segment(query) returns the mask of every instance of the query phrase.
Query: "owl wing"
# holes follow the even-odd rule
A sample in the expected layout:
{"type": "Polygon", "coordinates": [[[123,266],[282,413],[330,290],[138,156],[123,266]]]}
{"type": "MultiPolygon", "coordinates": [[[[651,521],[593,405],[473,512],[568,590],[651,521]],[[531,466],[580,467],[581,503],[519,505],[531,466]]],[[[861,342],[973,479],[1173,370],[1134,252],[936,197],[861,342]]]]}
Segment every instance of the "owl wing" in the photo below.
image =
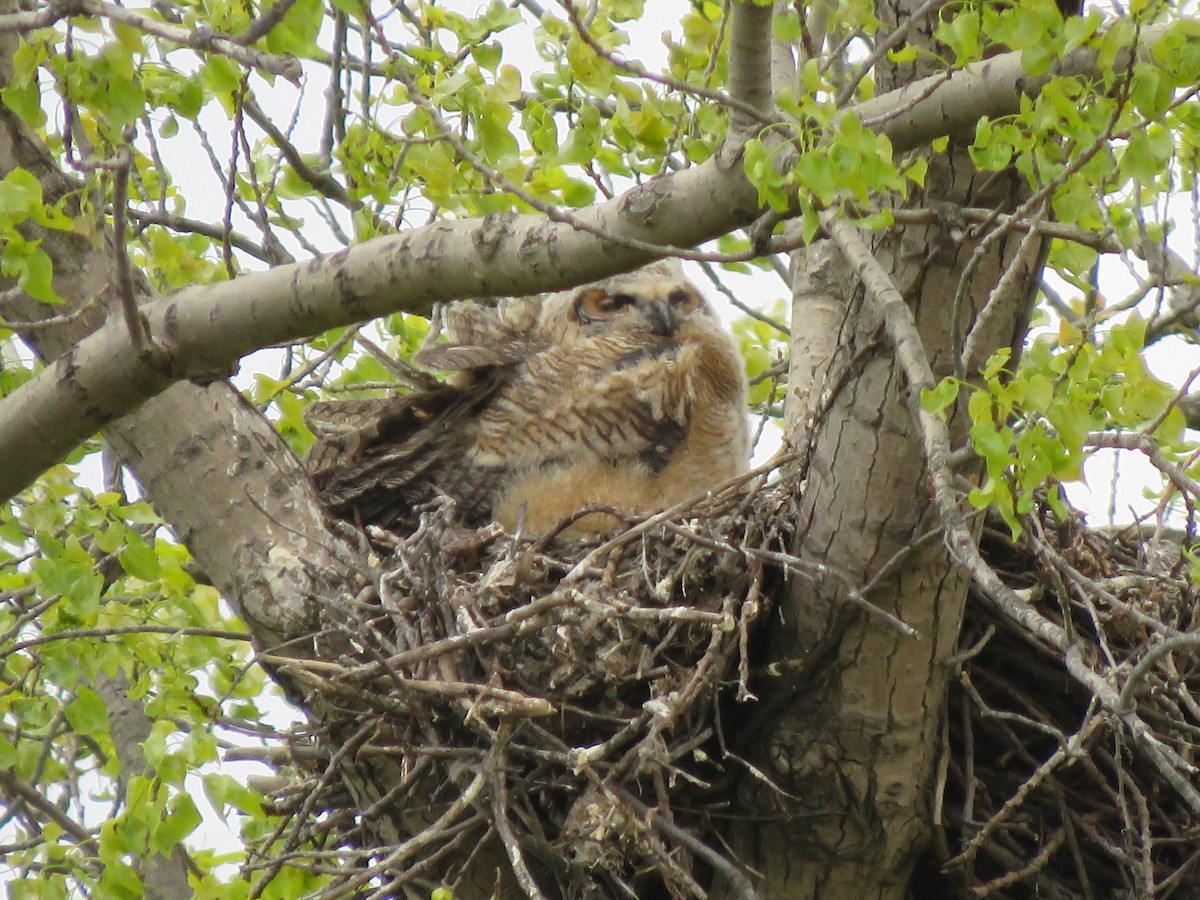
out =
{"type": "Polygon", "coordinates": [[[641,464],[651,471],[661,470],[684,439],[690,414],[691,398],[679,343],[644,332],[619,332],[586,337],[567,345],[554,346],[526,360],[513,379],[501,388],[478,420],[470,457],[475,466],[525,472],[542,466],[593,459],[616,464],[641,464]]]}
{"type": "Polygon", "coordinates": [[[481,369],[509,366],[526,358],[543,347],[538,341],[508,341],[500,345],[474,344],[435,344],[424,347],[412,358],[417,365],[428,371],[458,372],[470,372],[481,369]]]}
{"type": "Polygon", "coordinates": [[[470,372],[482,369],[514,365],[545,348],[546,342],[535,334],[538,314],[541,308],[540,298],[511,298],[494,307],[468,302],[435,305],[428,335],[413,360],[417,365],[429,371],[453,371],[470,372]],[[438,343],[443,336],[446,343],[438,343]]]}
{"type": "Polygon", "coordinates": [[[407,394],[374,399],[327,401],[310,405],[305,418],[318,439],[305,462],[325,504],[340,517],[390,527],[415,525],[412,509],[442,493],[457,501],[459,517],[468,522],[488,515],[496,488],[494,482],[474,477],[464,452],[473,435],[473,424],[501,387],[512,378],[519,362],[545,348],[545,340],[533,334],[541,304],[539,298],[518,298],[492,306],[467,302],[438,305],[431,321],[430,332],[413,361],[424,369],[464,373],[449,383],[407,394]]]}
{"type": "MultiPolygon", "coordinates": [[[[447,470],[454,468],[471,424],[503,381],[503,376],[488,372],[464,385],[444,385],[425,391],[370,400],[330,401],[310,406],[309,422],[322,422],[314,430],[320,436],[304,461],[325,505],[340,518],[391,527],[415,525],[414,507],[434,499],[447,470]]],[[[457,496],[464,518],[478,518],[489,510],[493,497],[485,490],[457,496]]],[[[461,477],[448,479],[463,486],[461,477]]]]}

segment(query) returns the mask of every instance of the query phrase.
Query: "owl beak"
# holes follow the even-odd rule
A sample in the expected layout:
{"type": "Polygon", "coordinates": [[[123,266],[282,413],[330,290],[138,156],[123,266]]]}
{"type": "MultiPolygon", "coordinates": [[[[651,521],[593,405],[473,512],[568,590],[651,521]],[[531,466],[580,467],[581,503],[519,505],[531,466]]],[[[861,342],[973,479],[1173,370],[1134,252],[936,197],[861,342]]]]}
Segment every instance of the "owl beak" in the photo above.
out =
{"type": "Polygon", "coordinates": [[[678,310],[666,300],[650,300],[645,305],[642,311],[652,331],[657,334],[664,336],[672,336],[681,324],[682,318],[678,310]]]}

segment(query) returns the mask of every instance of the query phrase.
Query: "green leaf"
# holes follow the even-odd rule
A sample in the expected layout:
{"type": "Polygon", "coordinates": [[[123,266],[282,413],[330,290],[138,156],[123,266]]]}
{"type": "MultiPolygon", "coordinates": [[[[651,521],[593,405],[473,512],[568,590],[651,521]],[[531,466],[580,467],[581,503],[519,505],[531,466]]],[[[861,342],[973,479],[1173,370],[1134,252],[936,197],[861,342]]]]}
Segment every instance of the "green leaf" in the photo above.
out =
{"type": "Polygon", "coordinates": [[[119,561],[126,572],[134,577],[147,582],[153,581],[158,578],[160,570],[159,559],[154,549],[146,544],[136,532],[129,532],[125,549],[119,554],[119,561]]]}
{"type": "Polygon", "coordinates": [[[99,883],[99,895],[115,900],[140,900],[145,896],[141,879],[133,868],[118,859],[106,861],[99,883]]]}
{"type": "Polygon", "coordinates": [[[41,105],[41,94],[37,81],[30,79],[14,79],[0,90],[0,96],[7,107],[31,127],[40,128],[45,122],[45,113],[41,105]]]}
{"type": "Polygon", "coordinates": [[[956,400],[960,389],[960,382],[952,378],[945,378],[933,388],[921,391],[921,402],[924,409],[929,412],[940,413],[956,400]]]}
{"type": "Polygon", "coordinates": [[[143,754],[147,764],[152,769],[157,769],[163,762],[167,754],[167,740],[176,730],[175,725],[169,721],[161,720],[154,723],[148,736],[142,743],[143,754]]]}
{"type": "Polygon", "coordinates": [[[503,57],[503,46],[497,42],[487,42],[471,47],[471,58],[482,68],[491,72],[495,72],[503,57]]]}
{"type": "Polygon", "coordinates": [[[802,32],[799,14],[795,10],[787,9],[785,11],[774,16],[773,23],[774,37],[780,43],[790,45],[795,44],[801,36],[802,32]]]}
{"type": "MultiPolygon", "coordinates": [[[[53,290],[53,263],[49,255],[38,246],[29,244],[18,268],[20,272],[19,287],[33,298],[46,303],[60,304],[65,301],[53,290]]],[[[6,251],[6,262],[8,262],[8,255],[6,251]]]]}
{"type": "Polygon", "coordinates": [[[151,835],[150,850],[168,857],[178,845],[200,825],[202,818],[193,801],[187,794],[177,794],[172,801],[172,809],[151,835]]]}
{"type": "Polygon", "coordinates": [[[34,569],[47,593],[61,595],[70,614],[82,622],[90,622],[99,611],[99,601],[103,587],[103,577],[91,571],[91,567],[60,559],[45,557],[35,561],[34,569]]]}
{"type": "Polygon", "coordinates": [[[1171,79],[1160,69],[1144,64],[1137,67],[1131,93],[1132,100],[1137,109],[1149,120],[1156,120],[1166,112],[1174,98],[1174,86],[1171,79]]]}
{"type": "Polygon", "coordinates": [[[256,794],[243,786],[240,782],[228,775],[217,773],[209,773],[204,776],[203,781],[205,792],[219,814],[224,818],[224,810],[230,806],[245,814],[255,817],[262,816],[261,800],[256,794]]]}
{"type": "Polygon", "coordinates": [[[76,689],[74,697],[64,710],[66,718],[76,732],[83,735],[96,736],[108,733],[109,722],[105,703],[95,692],[85,686],[81,686],[76,689]]]}

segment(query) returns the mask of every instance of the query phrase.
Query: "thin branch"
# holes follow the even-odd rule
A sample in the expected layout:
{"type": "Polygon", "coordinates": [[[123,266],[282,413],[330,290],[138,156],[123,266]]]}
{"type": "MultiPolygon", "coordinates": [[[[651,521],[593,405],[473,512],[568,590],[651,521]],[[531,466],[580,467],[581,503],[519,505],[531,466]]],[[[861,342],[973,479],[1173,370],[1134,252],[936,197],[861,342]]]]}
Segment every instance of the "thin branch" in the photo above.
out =
{"type": "Polygon", "coordinates": [[[113,185],[113,222],[114,240],[113,249],[117,280],[117,293],[129,338],[139,358],[149,362],[155,349],[146,325],[139,312],[134,287],[132,269],[128,254],[126,216],[128,205],[128,182],[133,160],[132,151],[129,141],[133,138],[132,129],[125,133],[126,142],[118,149],[116,163],[112,169],[113,185]]]}
{"type": "Polygon", "coordinates": [[[898,360],[908,382],[909,401],[921,433],[938,513],[946,530],[946,543],[953,557],[966,569],[977,586],[1002,614],[1024,628],[1030,637],[1046,642],[1063,652],[1068,673],[1083,685],[1106,708],[1118,716],[1133,737],[1136,745],[1192,809],[1200,814],[1200,794],[1180,771],[1189,772],[1194,768],[1158,740],[1134,712],[1123,709],[1115,686],[1086,663],[1082,646],[1072,640],[1063,627],[1045,618],[1004,584],[980,554],[953,488],[953,475],[949,466],[950,448],[948,428],[939,416],[924,409],[920,402],[920,393],[936,384],[910,308],[854,228],[828,213],[821,217],[825,228],[858,272],[869,298],[880,308],[898,360]]]}
{"type": "Polygon", "coordinates": [[[771,47],[773,10],[770,4],[764,6],[749,0],[737,0],[729,5],[730,25],[729,77],[730,93],[735,103],[730,109],[730,137],[735,142],[741,142],[752,136],[765,123],[770,121],[774,106],[771,85],[771,47]]]}
{"type": "MultiPolygon", "coordinates": [[[[665,75],[653,73],[636,60],[629,60],[607,50],[598,42],[580,16],[574,0],[559,0],[577,34],[595,54],[631,76],[658,84],[678,92],[692,95],[730,108],[732,117],[740,115],[746,128],[762,127],[775,121],[770,115],[770,105],[759,102],[758,92],[749,84],[737,85],[734,78],[734,60],[730,64],[731,94],[708,90],[665,75]],[[750,89],[750,93],[739,91],[739,87],[750,89]]],[[[766,19],[768,26],[764,31],[757,22],[747,22],[751,32],[746,49],[752,54],[761,50],[759,42],[762,33],[769,35],[769,12],[766,19]]],[[[738,18],[753,19],[756,14],[744,12],[757,8],[746,0],[737,0],[732,5],[731,14],[736,23],[738,18]]],[[[751,78],[758,73],[749,73],[751,78]]]]}
{"type": "Polygon", "coordinates": [[[303,155],[262,109],[253,97],[248,94],[244,97],[243,105],[246,113],[267,135],[284,156],[300,178],[326,197],[352,211],[360,209],[363,203],[350,197],[343,185],[327,172],[315,170],[308,164],[303,155]]]}
{"type": "Polygon", "coordinates": [[[299,84],[302,69],[299,62],[294,56],[270,54],[244,47],[234,39],[220,36],[206,29],[189,30],[158,21],[137,11],[99,0],[73,0],[81,13],[112,20],[180,45],[225,56],[250,69],[262,70],[282,77],[294,84],[299,84]]]}
{"type": "Polygon", "coordinates": [[[301,72],[300,63],[293,56],[271,54],[249,49],[241,44],[241,40],[217,35],[210,30],[198,28],[190,30],[163,22],[134,10],[98,0],[57,0],[41,11],[25,11],[0,15],[0,33],[15,32],[23,34],[38,28],[47,27],[64,18],[86,15],[99,18],[107,18],[179,45],[226,56],[244,66],[281,76],[294,83],[298,83],[301,72]]]}
{"type": "MultiPolygon", "coordinates": [[[[39,815],[59,826],[65,834],[88,851],[91,856],[98,857],[99,847],[91,833],[46,798],[31,785],[18,778],[9,770],[0,769],[0,790],[28,806],[39,815]]],[[[92,860],[87,865],[100,865],[98,860],[92,860]]]]}
{"type": "MultiPolygon", "coordinates": [[[[127,344],[109,327],[78,343],[69,363],[59,361],[0,401],[0,457],[9,463],[0,470],[0,500],[7,499],[98,429],[185,377],[207,381],[226,376],[239,358],[259,347],[283,343],[399,309],[424,313],[435,300],[531,293],[559,289],[625,271],[665,254],[669,247],[690,247],[753,221],[759,215],[757,191],[724,153],[705,163],[637,186],[616,199],[565,215],[494,216],[481,220],[445,222],[378,239],[312,262],[245,276],[234,281],[188,289],[143,308],[152,338],[172,352],[170,373],[153,368],[123,352],[127,344]]],[[[927,80],[860,105],[860,113],[894,108],[934,85],[928,97],[882,127],[898,152],[930,138],[973,125],[981,114],[1005,114],[1059,71],[1089,71],[1095,64],[1095,52],[1082,50],[1071,53],[1056,71],[1035,80],[1024,75],[1019,54],[1008,54],[931,82],[927,80]],[[983,92],[981,97],[963,95],[964,86],[983,92]]],[[[1149,28],[1138,52],[1146,52],[1168,29],[1149,28]]],[[[745,6],[751,18],[770,9],[745,6]]]]}
{"type": "Polygon", "coordinates": [[[746,900],[759,900],[760,896],[746,875],[728,860],[691,834],[650,809],[625,788],[617,787],[616,792],[618,797],[636,811],[643,819],[648,821],[667,838],[681,845],[704,860],[725,879],[732,896],[746,900]]]}

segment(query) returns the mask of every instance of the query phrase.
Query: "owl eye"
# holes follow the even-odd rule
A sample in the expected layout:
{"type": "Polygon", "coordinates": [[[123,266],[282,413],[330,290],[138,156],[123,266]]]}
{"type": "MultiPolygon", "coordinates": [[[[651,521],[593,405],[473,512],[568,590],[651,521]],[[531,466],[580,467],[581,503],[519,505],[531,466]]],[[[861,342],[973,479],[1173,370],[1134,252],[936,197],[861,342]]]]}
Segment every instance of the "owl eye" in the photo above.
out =
{"type": "Polygon", "coordinates": [[[582,291],[575,301],[574,311],[576,320],[582,323],[586,323],[610,317],[619,310],[633,305],[637,302],[635,297],[624,293],[610,294],[603,290],[596,288],[582,291]]]}
{"type": "Polygon", "coordinates": [[[695,293],[681,288],[677,288],[669,292],[667,298],[669,303],[674,307],[684,312],[691,312],[699,306],[699,299],[695,293]]]}

